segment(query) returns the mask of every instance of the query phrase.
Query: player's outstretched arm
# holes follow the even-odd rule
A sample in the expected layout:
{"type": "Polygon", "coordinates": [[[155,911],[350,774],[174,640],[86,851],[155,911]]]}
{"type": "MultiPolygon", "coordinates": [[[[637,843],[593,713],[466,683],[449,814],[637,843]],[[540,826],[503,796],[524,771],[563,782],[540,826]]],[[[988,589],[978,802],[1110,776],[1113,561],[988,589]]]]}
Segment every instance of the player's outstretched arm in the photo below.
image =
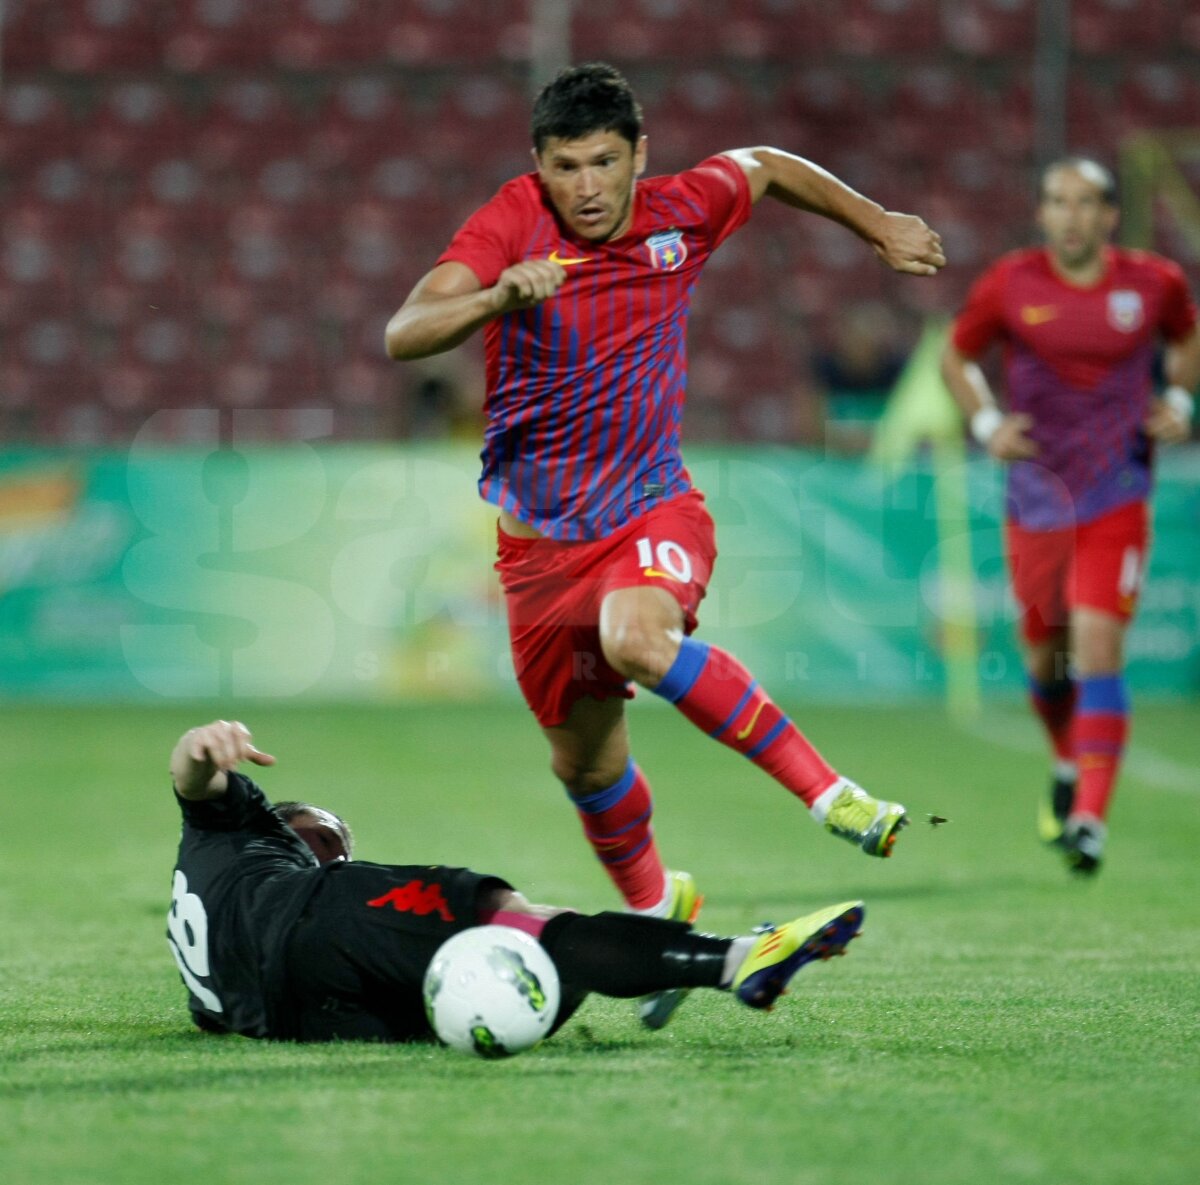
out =
{"type": "Polygon", "coordinates": [[[752,199],[756,202],[765,194],[802,210],[815,213],[844,225],[870,244],[879,258],[893,270],[918,275],[934,275],[946,262],[939,236],[918,217],[889,211],[854,190],[823,168],[802,158],[774,148],[764,146],[731,150],[726,153],[742,168],[750,184],[752,199]]]}
{"type": "Polygon", "coordinates": [[[1033,423],[1032,418],[1025,414],[1005,415],[1000,411],[985,375],[977,363],[963,355],[953,342],[948,342],[941,360],[941,372],[947,387],[966,418],[972,434],[987,451],[998,460],[1009,461],[1032,458],[1037,452],[1037,445],[1027,434],[1033,423]]]}
{"type": "Polygon", "coordinates": [[[566,279],[566,269],[549,260],[527,260],[506,269],[491,288],[483,288],[472,270],[464,264],[452,261],[438,265],[419,281],[401,307],[390,320],[385,330],[385,345],[388,356],[396,360],[414,360],[449,350],[466,340],[485,323],[507,312],[537,305],[553,296],[566,279]]]}
{"type": "Polygon", "coordinates": [[[218,720],[206,725],[191,729],[180,737],[171,754],[170,771],[176,792],[180,797],[191,800],[204,800],[219,797],[225,793],[228,785],[226,773],[245,760],[261,766],[274,765],[276,758],[258,750],[252,742],[251,733],[241,722],[218,720]]]}

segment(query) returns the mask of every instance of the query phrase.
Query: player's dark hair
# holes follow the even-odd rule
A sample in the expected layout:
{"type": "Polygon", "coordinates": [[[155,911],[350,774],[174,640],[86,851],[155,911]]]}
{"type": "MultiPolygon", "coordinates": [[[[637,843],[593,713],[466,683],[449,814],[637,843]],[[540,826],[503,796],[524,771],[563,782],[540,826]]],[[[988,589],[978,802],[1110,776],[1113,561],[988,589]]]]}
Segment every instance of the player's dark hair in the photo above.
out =
{"type": "Polygon", "coordinates": [[[615,131],[636,147],[642,128],[642,111],[627,81],[615,67],[603,62],[591,62],[563,69],[539,94],[534,104],[531,121],[531,135],[535,149],[540,153],[549,138],[576,140],[598,132],[615,131]]]}
{"type": "Polygon", "coordinates": [[[282,822],[290,826],[293,819],[303,814],[318,811],[333,818],[336,822],[338,831],[348,857],[353,851],[353,835],[346,821],[327,808],[317,807],[313,804],[296,801],[283,801],[272,804],[272,811],[282,822]]]}
{"type": "Polygon", "coordinates": [[[1038,200],[1044,200],[1047,182],[1051,174],[1060,170],[1068,169],[1078,172],[1097,187],[1104,203],[1111,206],[1118,205],[1118,192],[1115,178],[1111,170],[1092,158],[1080,156],[1069,156],[1054,161],[1045,166],[1040,175],[1038,189],[1038,200]]]}

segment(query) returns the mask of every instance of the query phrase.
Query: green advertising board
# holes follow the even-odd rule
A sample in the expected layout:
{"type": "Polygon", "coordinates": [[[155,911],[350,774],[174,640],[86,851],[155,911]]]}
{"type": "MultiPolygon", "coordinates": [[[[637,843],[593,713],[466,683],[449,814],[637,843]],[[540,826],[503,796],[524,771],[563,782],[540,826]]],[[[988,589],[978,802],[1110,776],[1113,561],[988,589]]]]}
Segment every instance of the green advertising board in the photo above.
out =
{"type": "MultiPolygon", "coordinates": [[[[475,497],[475,450],[456,446],[242,446],[234,429],[223,433],[214,410],[211,446],[166,449],[146,443],[121,453],[0,452],[0,695],[141,700],[225,696],[335,700],[515,696],[502,602],[493,570],[495,513],[475,497]]],[[[1013,694],[1022,687],[1000,541],[1001,476],[989,462],[972,458],[948,475],[918,461],[897,471],[790,449],[690,449],[689,466],[717,521],[720,558],[701,616],[702,636],[735,652],[782,698],[843,701],[942,696],[946,690],[948,621],[962,626],[965,588],[971,677],[982,695],[1013,694]],[[948,524],[936,483],[951,480],[966,493],[962,515],[948,524]]],[[[1200,691],[1200,455],[1182,450],[1165,458],[1157,498],[1152,571],[1130,642],[1130,680],[1140,692],[1182,696],[1200,691]]]]}

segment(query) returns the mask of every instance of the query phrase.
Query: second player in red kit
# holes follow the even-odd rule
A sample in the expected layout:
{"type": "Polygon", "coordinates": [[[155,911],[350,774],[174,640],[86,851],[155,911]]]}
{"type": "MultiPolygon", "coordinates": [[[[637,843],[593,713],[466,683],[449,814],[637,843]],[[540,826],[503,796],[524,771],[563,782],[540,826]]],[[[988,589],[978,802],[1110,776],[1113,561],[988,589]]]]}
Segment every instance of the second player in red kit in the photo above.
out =
{"type": "Polygon", "coordinates": [[[1142,585],[1149,548],[1149,506],[1154,446],[1187,438],[1192,414],[1192,390],[1200,379],[1200,342],[1196,311],[1180,267],[1158,256],[1108,245],[1117,221],[1115,188],[1109,172],[1092,160],[1071,158],[1046,168],[1037,212],[1047,246],[1015,252],[999,260],[976,282],[957,320],[942,371],[978,439],[996,459],[1007,462],[1006,544],[1014,594],[1020,608],[1032,706],[1045,727],[1056,760],[1051,793],[1041,804],[1041,837],[1064,848],[1070,867],[1085,874],[1097,870],[1104,850],[1107,813],[1128,734],[1129,708],[1124,679],[1124,636],[1142,585]],[[975,360],[996,341],[1004,344],[1007,408],[1001,413],[975,360]],[[1160,397],[1152,388],[1156,352],[1163,343],[1167,388],[1160,397]]]}

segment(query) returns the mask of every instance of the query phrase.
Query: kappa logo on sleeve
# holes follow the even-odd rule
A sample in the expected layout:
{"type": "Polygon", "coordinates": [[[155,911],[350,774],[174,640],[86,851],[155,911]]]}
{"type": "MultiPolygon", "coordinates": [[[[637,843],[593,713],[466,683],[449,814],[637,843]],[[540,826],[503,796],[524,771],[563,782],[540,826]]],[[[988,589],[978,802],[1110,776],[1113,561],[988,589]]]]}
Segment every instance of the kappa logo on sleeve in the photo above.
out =
{"type": "Polygon", "coordinates": [[[658,270],[672,271],[680,267],[686,259],[688,254],[682,231],[673,228],[667,231],[654,234],[645,240],[645,247],[649,253],[651,266],[658,270]]]}
{"type": "Polygon", "coordinates": [[[369,907],[378,908],[385,908],[389,906],[397,912],[411,913],[417,916],[424,916],[436,912],[448,923],[456,920],[445,899],[440,884],[427,884],[414,879],[401,886],[392,889],[381,896],[366,902],[369,907]]]}

